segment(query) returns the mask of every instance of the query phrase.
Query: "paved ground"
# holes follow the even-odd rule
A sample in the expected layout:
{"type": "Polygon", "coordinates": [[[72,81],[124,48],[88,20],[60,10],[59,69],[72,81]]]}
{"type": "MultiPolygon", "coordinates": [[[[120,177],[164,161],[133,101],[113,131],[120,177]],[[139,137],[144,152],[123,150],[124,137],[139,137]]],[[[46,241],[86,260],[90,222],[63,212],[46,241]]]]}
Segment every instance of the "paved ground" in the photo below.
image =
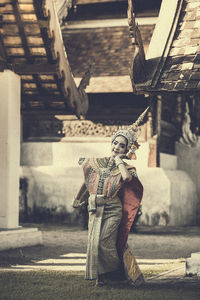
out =
{"type": "MultiPolygon", "coordinates": [[[[149,276],[148,280],[155,281],[172,281],[177,280],[185,283],[200,284],[200,279],[196,277],[185,277],[185,258],[190,257],[191,253],[200,251],[200,227],[183,227],[169,228],[155,227],[151,228],[147,227],[138,227],[135,232],[129,234],[129,245],[132,249],[140,265],[142,271],[147,271],[151,273],[151,269],[153,275],[149,276]]],[[[29,270],[60,270],[65,271],[76,270],[80,271],[85,269],[85,256],[87,244],[87,231],[80,228],[71,227],[62,225],[42,224],[24,224],[24,226],[33,227],[37,227],[42,231],[43,239],[43,245],[10,250],[0,252],[0,271],[7,270],[13,271],[20,270],[24,271],[29,270]]]]}

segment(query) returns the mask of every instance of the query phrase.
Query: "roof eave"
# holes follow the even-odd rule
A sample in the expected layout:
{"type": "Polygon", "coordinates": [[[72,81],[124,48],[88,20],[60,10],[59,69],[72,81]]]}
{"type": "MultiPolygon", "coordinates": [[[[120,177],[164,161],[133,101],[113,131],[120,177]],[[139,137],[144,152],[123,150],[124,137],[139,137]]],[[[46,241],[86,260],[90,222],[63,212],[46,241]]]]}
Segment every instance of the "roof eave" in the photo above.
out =
{"type": "Polygon", "coordinates": [[[173,0],[175,1],[167,0],[163,0],[161,6],[158,19],[151,39],[149,47],[145,56],[145,62],[139,64],[137,58],[133,60],[131,74],[132,83],[134,88],[134,93],[141,93],[142,91],[146,92],[151,90],[158,91],[156,87],[164,65],[169,52],[170,47],[173,40],[175,31],[177,27],[178,21],[182,6],[184,0],[173,0]],[[139,80],[132,75],[135,74],[142,74],[143,72],[143,76],[139,76],[139,80]]]}

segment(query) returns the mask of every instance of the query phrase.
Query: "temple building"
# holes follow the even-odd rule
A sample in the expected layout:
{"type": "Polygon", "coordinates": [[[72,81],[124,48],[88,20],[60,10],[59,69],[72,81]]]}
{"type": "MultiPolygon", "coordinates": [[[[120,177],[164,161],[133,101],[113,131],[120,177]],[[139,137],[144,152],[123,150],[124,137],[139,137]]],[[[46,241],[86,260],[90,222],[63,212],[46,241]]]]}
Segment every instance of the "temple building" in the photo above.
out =
{"type": "MultiPolygon", "coordinates": [[[[18,1],[6,0],[0,2],[0,81],[1,97],[0,120],[1,124],[0,129],[1,152],[0,161],[0,170],[2,179],[0,185],[1,197],[0,226],[3,230],[1,233],[1,250],[5,247],[15,247],[31,245],[37,243],[41,243],[41,233],[36,228],[24,229],[19,227],[19,203],[20,151],[21,153],[21,160],[25,159],[23,153],[23,137],[26,132],[25,128],[26,124],[25,120],[33,114],[38,115],[51,113],[53,111],[64,111],[76,114],[79,117],[87,112],[88,108],[88,97],[84,90],[85,86],[89,80],[87,74],[77,87],[71,72],[64,47],[56,10],[56,2],[52,1],[26,1],[20,0],[18,1]]],[[[28,180],[22,168],[21,173],[21,182],[25,178],[28,180]]],[[[31,155],[31,150],[29,146],[27,152],[31,155]]],[[[47,156],[52,154],[47,150],[47,156]]],[[[26,207],[30,210],[27,205],[31,203],[26,203],[26,207]]],[[[32,158],[30,164],[34,163],[32,158]]],[[[59,136],[59,128],[57,130],[59,136]]]]}
{"type": "MultiPolygon", "coordinates": [[[[171,190],[179,200],[173,209],[178,210],[185,206],[184,214],[181,218],[191,218],[194,224],[200,224],[200,174],[199,170],[200,164],[199,158],[200,154],[200,98],[199,94],[200,86],[200,77],[199,73],[200,65],[199,27],[200,23],[200,2],[197,0],[181,0],[171,1],[167,0],[162,2],[158,21],[151,40],[147,53],[144,54],[142,42],[138,33],[135,29],[135,18],[133,12],[132,2],[129,0],[129,24],[133,40],[137,48],[137,54],[134,58],[131,73],[132,82],[134,93],[144,94],[148,93],[152,101],[152,115],[156,117],[156,129],[157,163],[160,167],[161,151],[167,149],[166,144],[169,144],[176,162],[173,173],[178,175],[172,179],[178,185],[174,190],[173,185],[171,190]],[[193,183],[196,189],[196,197],[194,191],[191,192],[193,183]],[[169,128],[173,128],[170,135],[169,128]],[[189,196],[187,202],[186,200],[188,192],[189,196]],[[168,13],[166,17],[166,10],[168,13]]],[[[192,256],[186,260],[186,275],[198,275],[200,271],[200,252],[190,254],[192,256]]],[[[176,213],[177,217],[181,216],[176,213]]]]}
{"type": "MultiPolygon", "coordinates": [[[[196,188],[197,198],[193,193],[188,200],[193,203],[190,211],[187,205],[188,215],[192,215],[191,209],[193,212],[193,217],[196,224],[200,224],[200,190],[199,185],[200,179],[199,164],[200,142],[200,99],[199,94],[200,84],[199,67],[200,58],[199,35],[200,13],[200,3],[196,0],[189,0],[173,1],[173,5],[170,1],[164,0],[161,6],[159,16],[147,53],[144,54],[142,42],[134,26],[135,20],[133,12],[134,8],[129,0],[129,22],[131,34],[137,49],[137,54],[133,60],[131,74],[133,90],[135,94],[148,94],[151,100],[152,106],[152,115],[155,120],[154,125],[154,132],[156,133],[157,157],[157,166],[161,166],[161,153],[171,153],[176,160],[176,169],[184,172],[189,176],[196,188]]],[[[190,184],[185,192],[183,192],[184,187],[178,191],[181,195],[179,207],[183,206],[184,196],[191,188],[192,184],[190,184]]]]}
{"type": "MultiPolygon", "coordinates": [[[[26,189],[22,194],[22,211],[25,211],[24,218],[36,220],[43,218],[64,219],[69,223],[77,222],[77,212],[72,210],[72,205],[73,198],[83,179],[77,163],[80,156],[101,156],[109,155],[110,147],[110,137],[119,127],[130,125],[138,116],[148,104],[148,100],[143,96],[135,96],[132,92],[132,84],[130,78],[130,67],[134,51],[134,47],[131,42],[127,19],[127,1],[114,1],[80,2],[73,4],[66,17],[62,10],[58,10],[64,44],[66,49],[67,56],[75,81],[78,87],[82,78],[88,98],[88,111],[80,116],[75,112],[61,108],[51,109],[35,112],[27,110],[23,115],[23,141],[21,149],[21,167],[24,180],[20,182],[26,189]],[[27,205],[24,205],[24,198],[27,199],[27,205]]],[[[143,7],[138,1],[137,19],[143,35],[144,44],[147,49],[159,13],[160,1],[155,0],[153,8],[147,4],[143,7]]],[[[138,158],[138,162],[145,166],[155,166],[155,158],[149,159],[149,153],[147,140],[150,133],[150,121],[142,126],[140,140],[143,144],[145,158],[138,158]]],[[[152,148],[154,148],[154,141],[152,141],[152,148]]],[[[63,7],[60,1],[58,6],[63,7]]]]}
{"type": "MultiPolygon", "coordinates": [[[[77,83],[88,63],[91,63],[91,76],[90,83],[86,89],[89,100],[89,109],[82,122],[74,120],[65,121],[65,127],[68,134],[86,141],[91,141],[92,136],[101,138],[102,142],[121,126],[128,126],[148,104],[151,108],[145,123],[142,127],[140,137],[141,147],[135,164],[145,189],[143,201],[143,215],[139,220],[139,224],[152,225],[191,225],[199,223],[199,194],[197,181],[199,180],[198,167],[194,174],[183,165],[186,161],[183,153],[179,151],[186,139],[185,126],[186,120],[191,116],[192,122],[198,119],[193,115],[187,114],[183,98],[187,97],[190,99],[189,90],[185,88],[190,86],[188,78],[184,79],[185,87],[181,93],[173,93],[170,88],[170,80],[176,83],[179,69],[175,70],[175,74],[167,69],[167,62],[174,58],[167,52],[171,46],[175,38],[178,33],[183,37],[190,23],[183,25],[181,19],[186,13],[186,2],[175,2],[171,5],[170,1],[148,1],[133,1],[134,17],[130,19],[130,10],[126,20],[127,1],[81,1],[76,2],[62,26],[63,36],[73,74],[77,83]],[[151,79],[153,85],[165,67],[167,79],[165,86],[160,90],[152,89],[150,85],[151,79]],[[129,21],[129,31],[127,26],[129,21]]],[[[187,48],[188,37],[180,42],[185,51],[194,51],[193,44],[193,39],[187,48]]],[[[194,11],[196,6],[189,3],[187,19],[194,18],[194,11]]],[[[198,128],[192,124],[191,130],[196,130],[188,134],[195,140],[198,128]]],[[[183,64],[182,78],[187,73],[189,64],[183,64]]],[[[193,103],[193,110],[197,114],[198,105],[193,103]]],[[[198,23],[198,9],[195,18],[198,23]]],[[[188,101],[189,109],[191,106],[191,101],[188,101]]]]}
{"type": "MultiPolygon", "coordinates": [[[[0,5],[0,84],[2,93],[0,114],[1,128],[0,133],[2,154],[0,158],[1,176],[6,179],[1,183],[1,196],[0,228],[19,230],[19,210],[22,221],[61,220],[69,224],[76,224],[80,218],[79,212],[72,208],[73,199],[83,180],[82,173],[77,164],[79,157],[100,157],[110,155],[110,140],[114,131],[130,125],[147,106],[151,106],[142,126],[139,139],[141,146],[134,164],[144,187],[142,214],[137,223],[144,225],[172,226],[195,225],[200,223],[199,151],[200,102],[198,92],[200,86],[199,67],[200,54],[199,35],[200,3],[195,0],[155,0],[116,1],[98,0],[41,0],[4,0],[0,5]]],[[[41,241],[38,231],[35,229],[36,242],[41,241]]]]}

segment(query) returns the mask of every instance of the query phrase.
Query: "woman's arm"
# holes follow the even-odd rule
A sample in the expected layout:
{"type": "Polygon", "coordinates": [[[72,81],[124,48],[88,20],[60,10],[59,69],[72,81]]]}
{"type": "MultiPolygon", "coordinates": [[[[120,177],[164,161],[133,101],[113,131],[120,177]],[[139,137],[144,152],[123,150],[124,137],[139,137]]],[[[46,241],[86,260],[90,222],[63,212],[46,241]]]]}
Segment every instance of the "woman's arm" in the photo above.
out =
{"type": "Polygon", "coordinates": [[[86,191],[86,186],[84,181],[80,188],[76,196],[74,197],[77,199],[83,198],[82,197],[83,195],[86,191]]]}
{"type": "Polygon", "coordinates": [[[123,181],[124,181],[128,182],[132,180],[132,175],[130,174],[123,161],[122,158],[128,158],[123,154],[119,154],[121,155],[118,155],[114,158],[115,162],[116,165],[121,173],[123,181]]]}
{"type": "Polygon", "coordinates": [[[88,192],[85,184],[84,182],[81,186],[81,187],[78,192],[74,199],[73,206],[75,208],[77,208],[83,206],[85,204],[86,204],[88,196],[88,192]]]}

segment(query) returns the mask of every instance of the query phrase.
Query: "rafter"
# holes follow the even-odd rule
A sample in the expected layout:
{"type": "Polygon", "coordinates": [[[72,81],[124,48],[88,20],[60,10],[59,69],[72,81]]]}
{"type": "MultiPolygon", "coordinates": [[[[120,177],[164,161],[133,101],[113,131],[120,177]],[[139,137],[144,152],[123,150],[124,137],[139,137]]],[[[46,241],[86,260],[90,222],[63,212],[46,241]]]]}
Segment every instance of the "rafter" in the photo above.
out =
{"type": "Polygon", "coordinates": [[[34,94],[30,95],[23,93],[22,95],[23,99],[25,99],[27,103],[30,102],[34,102],[37,98],[37,101],[44,102],[49,101],[50,103],[53,102],[63,102],[66,100],[61,96],[56,95],[48,94],[50,95],[40,94],[34,94]]]}
{"type": "Polygon", "coordinates": [[[83,96],[82,90],[76,86],[63,45],[63,42],[54,3],[54,0],[5,0],[7,1],[0,0],[0,7],[1,9],[1,3],[6,2],[6,10],[0,9],[0,13],[3,15],[2,23],[0,19],[0,26],[2,25],[2,29],[0,28],[0,69],[4,70],[3,63],[10,64],[9,68],[11,69],[22,77],[22,109],[25,110],[46,110],[53,110],[60,109],[64,111],[72,111],[79,116],[86,113],[88,105],[87,97],[83,96]]]}
{"type": "Polygon", "coordinates": [[[30,52],[28,43],[26,35],[24,30],[24,26],[20,13],[19,5],[17,0],[12,0],[14,14],[15,14],[16,21],[18,26],[20,35],[24,49],[26,58],[27,58],[27,61],[31,63],[35,60],[34,59],[30,52]]]}
{"type": "MultiPolygon", "coordinates": [[[[49,63],[55,63],[56,59],[53,54],[53,49],[54,37],[49,38],[48,27],[49,26],[43,26],[45,25],[41,22],[46,22],[47,25],[49,17],[46,17],[41,9],[41,4],[38,4],[38,1],[33,1],[33,3],[37,17],[37,18],[40,22],[40,28],[41,34],[44,44],[49,63]]],[[[42,6],[43,7],[44,3],[42,6]]]]}
{"type": "Polygon", "coordinates": [[[32,64],[26,63],[28,64],[13,64],[13,68],[17,74],[18,73],[19,75],[28,74],[26,75],[39,74],[50,75],[55,73],[55,74],[57,73],[56,69],[56,65],[54,64],[43,63],[37,64],[32,64]]]}
{"type": "Polygon", "coordinates": [[[49,100],[46,98],[50,95],[49,94],[45,88],[43,87],[38,75],[36,74],[34,74],[33,77],[37,87],[39,94],[44,95],[45,97],[43,101],[45,105],[45,106],[48,110],[49,106],[49,100]]]}

